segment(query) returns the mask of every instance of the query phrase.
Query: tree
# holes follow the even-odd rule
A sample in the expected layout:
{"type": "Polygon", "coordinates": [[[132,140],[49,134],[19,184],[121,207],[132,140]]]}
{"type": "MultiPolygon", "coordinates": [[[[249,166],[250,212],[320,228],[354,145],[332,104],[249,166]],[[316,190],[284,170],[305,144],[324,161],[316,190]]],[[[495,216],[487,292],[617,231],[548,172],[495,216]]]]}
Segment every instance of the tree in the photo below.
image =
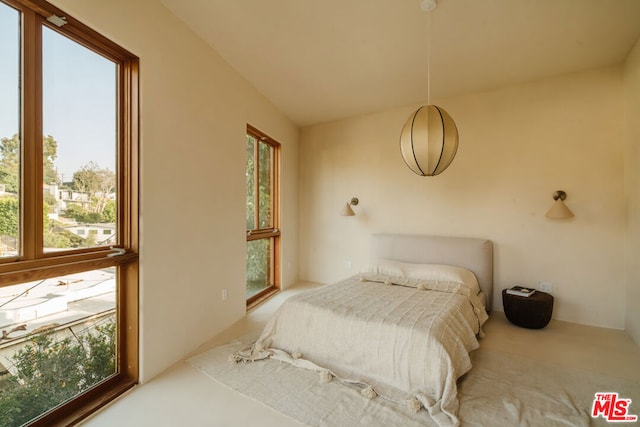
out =
{"type": "Polygon", "coordinates": [[[117,215],[116,217],[117,211],[116,204],[115,200],[109,199],[106,203],[103,212],[102,210],[102,214],[101,223],[115,223],[117,220],[117,215]]]}
{"type": "Polygon", "coordinates": [[[91,209],[93,212],[100,213],[104,210],[111,194],[115,191],[116,185],[115,173],[108,169],[101,169],[97,163],[93,162],[89,162],[73,175],[72,187],[77,191],[85,193],[89,195],[89,199],[93,202],[91,209]]]}
{"type": "MultiPolygon", "coordinates": [[[[18,134],[14,134],[11,138],[0,138],[0,183],[5,184],[5,191],[14,195],[0,198],[0,234],[17,238],[19,230],[19,200],[16,196],[19,192],[20,162],[21,144],[18,134]]],[[[57,157],[57,142],[51,135],[43,137],[43,151],[44,155],[43,174],[44,183],[51,184],[57,184],[58,180],[54,162],[57,157]]],[[[51,206],[56,203],[55,197],[50,194],[44,193],[44,238],[46,242],[58,241],[58,245],[48,247],[69,247],[64,245],[66,243],[52,234],[48,216],[51,206]]]]}
{"type": "MultiPolygon", "coordinates": [[[[76,236],[72,233],[58,230],[56,225],[48,216],[51,207],[45,202],[43,205],[44,246],[51,248],[67,248],[80,246],[82,242],[82,238],[76,236]]],[[[14,196],[0,197],[0,236],[7,236],[17,238],[20,229],[19,218],[19,199],[14,196]]]]}
{"type": "Polygon", "coordinates": [[[49,204],[45,201],[43,204],[43,245],[47,248],[68,248],[81,247],[83,239],[68,231],[60,228],[55,220],[50,219],[48,215],[50,208],[49,204]]]}
{"type": "Polygon", "coordinates": [[[112,223],[116,222],[116,202],[110,199],[105,202],[105,207],[101,213],[89,211],[79,205],[73,205],[75,204],[68,205],[64,212],[65,217],[74,219],[78,223],[96,224],[99,223],[112,223]]]}
{"type": "Polygon", "coordinates": [[[19,225],[19,199],[16,197],[8,196],[6,197],[0,197],[0,235],[4,235],[14,237],[18,237],[19,225]]]}
{"type": "MultiPolygon", "coordinates": [[[[116,181],[114,172],[107,169],[102,169],[96,162],[90,162],[74,174],[72,188],[76,190],[87,194],[91,203],[88,209],[78,206],[69,206],[66,211],[67,216],[83,223],[103,223],[116,222],[116,206],[115,201],[111,199],[111,194],[115,191],[116,181]]],[[[0,184],[5,184],[5,191],[17,195],[20,188],[20,164],[21,142],[17,133],[10,138],[0,138],[0,184]]],[[[91,239],[84,239],[62,229],[57,222],[49,219],[50,208],[56,205],[57,201],[54,195],[44,191],[43,197],[44,215],[44,246],[51,248],[66,248],[91,246],[91,239]]],[[[0,236],[18,237],[19,227],[19,202],[17,197],[1,197],[0,202],[0,236]]],[[[60,184],[55,166],[58,144],[53,136],[48,135],[43,138],[43,183],[48,184],[60,184]]]]}
{"type": "MultiPolygon", "coordinates": [[[[17,194],[19,190],[19,183],[21,142],[17,133],[10,138],[5,137],[0,140],[0,183],[5,184],[5,191],[17,194]]],[[[43,138],[43,151],[44,155],[43,174],[43,179],[46,184],[58,184],[58,179],[54,163],[57,157],[57,142],[52,136],[48,135],[43,138]]]]}
{"type": "Polygon", "coordinates": [[[96,327],[94,331],[78,337],[76,342],[69,337],[55,342],[50,334],[35,335],[31,338],[31,342],[15,354],[12,359],[18,374],[9,380],[8,386],[0,391],[0,425],[8,427],[20,426],[98,383],[116,372],[115,347],[115,322],[111,321],[103,325],[96,327]]]}
{"type": "Polygon", "coordinates": [[[3,137],[5,138],[0,139],[0,183],[5,184],[5,191],[16,194],[18,193],[19,187],[20,155],[20,141],[17,134],[15,134],[10,138],[3,137]]]}
{"type": "Polygon", "coordinates": [[[43,175],[43,179],[44,183],[50,185],[54,184],[56,185],[60,183],[57,172],[54,162],[57,157],[57,143],[54,138],[50,135],[43,137],[43,150],[44,156],[43,175]]]}
{"type": "Polygon", "coordinates": [[[102,222],[101,219],[101,214],[99,213],[88,211],[80,205],[71,204],[66,207],[65,212],[65,217],[69,218],[73,218],[76,222],[81,223],[89,223],[93,224],[102,222]]]}
{"type": "Polygon", "coordinates": [[[62,248],[67,249],[72,248],[87,247],[84,243],[84,239],[66,230],[60,229],[55,223],[46,228],[45,228],[43,244],[45,248],[62,248]]]}
{"type": "MultiPolygon", "coordinates": [[[[268,228],[273,226],[271,192],[272,178],[271,161],[273,148],[265,142],[260,141],[251,135],[247,135],[246,191],[247,219],[247,230],[268,228]],[[256,189],[256,168],[258,169],[257,185],[256,189]],[[256,209],[259,217],[256,219],[256,209]],[[256,157],[256,144],[258,145],[256,157]]],[[[271,239],[248,241],[247,254],[247,280],[264,282],[268,275],[271,239]]]]}

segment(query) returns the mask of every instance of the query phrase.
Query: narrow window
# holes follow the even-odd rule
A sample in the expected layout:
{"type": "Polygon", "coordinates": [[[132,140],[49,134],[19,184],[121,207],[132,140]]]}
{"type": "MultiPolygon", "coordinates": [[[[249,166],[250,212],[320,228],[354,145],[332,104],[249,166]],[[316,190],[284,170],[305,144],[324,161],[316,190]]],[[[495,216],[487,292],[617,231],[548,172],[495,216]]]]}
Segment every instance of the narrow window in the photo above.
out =
{"type": "Polygon", "coordinates": [[[0,426],[73,424],[138,382],[137,332],[138,282],[138,167],[137,104],[138,58],[43,0],[0,0],[0,91],[2,98],[0,105],[0,331],[0,426]]]}
{"type": "MultiPolygon", "coordinates": [[[[116,209],[118,198],[116,183],[117,139],[117,88],[118,84],[117,63],[96,53],[52,29],[44,27],[42,32],[43,82],[43,153],[43,187],[46,192],[44,201],[47,218],[43,231],[44,251],[49,252],[98,246],[103,243],[97,239],[77,238],[71,230],[78,222],[89,225],[116,222],[116,209]],[[82,203],[72,204],[51,195],[57,194],[60,188],[74,192],[82,203]]],[[[96,231],[92,229],[88,235],[94,235],[96,231]]]]}
{"type": "Polygon", "coordinates": [[[21,241],[21,226],[20,222],[21,214],[21,173],[22,152],[21,145],[21,112],[20,89],[21,59],[20,40],[21,16],[20,12],[0,2],[0,56],[3,60],[3,65],[0,69],[0,93],[2,97],[0,104],[0,185],[3,189],[0,193],[0,258],[13,257],[22,254],[21,241]]]}
{"type": "Polygon", "coordinates": [[[247,228],[247,277],[246,290],[247,306],[279,288],[279,251],[281,230],[279,224],[279,168],[280,144],[253,127],[247,126],[246,142],[247,146],[246,182],[247,214],[246,220],[247,228]]]}

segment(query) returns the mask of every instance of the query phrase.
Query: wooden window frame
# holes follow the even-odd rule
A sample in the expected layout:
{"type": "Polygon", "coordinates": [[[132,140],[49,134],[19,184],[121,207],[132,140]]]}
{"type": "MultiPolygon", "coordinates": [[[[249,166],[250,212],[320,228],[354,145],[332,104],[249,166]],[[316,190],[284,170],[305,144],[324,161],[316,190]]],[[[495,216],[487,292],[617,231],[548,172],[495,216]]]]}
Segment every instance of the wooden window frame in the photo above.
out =
{"type": "Polygon", "coordinates": [[[137,384],[139,376],[138,266],[139,236],[139,62],[137,57],[44,0],[1,0],[21,13],[21,44],[22,116],[21,128],[22,164],[21,227],[21,255],[0,259],[0,287],[114,266],[118,273],[117,303],[117,372],[96,386],[33,420],[28,425],[41,426],[73,425],[137,384]],[[45,253],[43,248],[42,151],[42,26],[47,27],[118,64],[117,130],[118,138],[117,144],[118,240],[116,247],[126,250],[124,255],[113,257],[109,246],[45,253]],[[53,15],[65,18],[66,24],[59,28],[46,20],[53,15]]]}
{"type": "Polygon", "coordinates": [[[272,250],[273,256],[273,284],[261,291],[246,299],[246,304],[249,309],[257,303],[280,289],[280,247],[281,243],[280,212],[280,172],[281,144],[258,129],[248,124],[247,125],[246,133],[256,139],[257,143],[254,150],[255,167],[254,174],[256,192],[255,197],[256,201],[255,218],[255,224],[259,227],[259,204],[258,179],[260,170],[257,152],[260,141],[273,147],[271,161],[271,179],[272,227],[266,228],[258,228],[251,230],[247,230],[247,234],[246,238],[247,242],[264,239],[273,239],[273,246],[272,250]]]}

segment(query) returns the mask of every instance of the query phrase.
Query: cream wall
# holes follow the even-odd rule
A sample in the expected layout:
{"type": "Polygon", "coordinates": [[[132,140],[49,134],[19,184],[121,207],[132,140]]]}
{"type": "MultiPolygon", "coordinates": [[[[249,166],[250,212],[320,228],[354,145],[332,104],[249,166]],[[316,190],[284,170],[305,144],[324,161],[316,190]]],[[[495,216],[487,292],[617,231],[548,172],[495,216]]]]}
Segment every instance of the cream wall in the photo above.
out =
{"type": "Polygon", "coordinates": [[[284,263],[282,282],[285,286],[297,280],[297,205],[298,129],[258,93],[208,46],[156,0],[112,0],[108,1],[54,0],[56,5],[140,57],[141,71],[141,262],[140,300],[141,347],[141,381],[148,380],[245,314],[245,124],[250,123],[282,143],[283,151],[282,180],[282,247],[284,263]],[[228,288],[228,300],[224,303],[220,297],[223,288],[228,288]]]}
{"type": "Polygon", "coordinates": [[[632,336],[636,343],[640,346],[640,267],[638,263],[638,257],[640,250],[640,119],[640,39],[628,57],[624,69],[626,126],[625,177],[625,197],[627,205],[628,230],[626,234],[625,249],[626,301],[626,318],[625,323],[627,332],[632,336]]]}
{"type": "Polygon", "coordinates": [[[502,310],[500,290],[517,283],[536,287],[541,280],[553,282],[555,299],[554,318],[563,320],[622,329],[625,325],[624,262],[625,206],[623,196],[623,144],[624,129],[622,71],[617,67],[557,77],[482,93],[439,100],[435,103],[446,109],[456,121],[460,135],[460,147],[456,158],[448,170],[438,177],[420,177],[411,173],[400,158],[398,138],[403,123],[416,107],[400,108],[366,116],[303,128],[300,142],[300,277],[307,280],[330,282],[357,272],[367,264],[370,234],[382,232],[484,237],[495,242],[495,281],[494,308],[502,310]],[[577,216],[566,221],[548,220],[544,215],[553,202],[552,195],[555,190],[565,190],[568,195],[566,202],[577,216]],[[338,217],[339,208],[354,195],[360,198],[355,217],[338,217]]]}

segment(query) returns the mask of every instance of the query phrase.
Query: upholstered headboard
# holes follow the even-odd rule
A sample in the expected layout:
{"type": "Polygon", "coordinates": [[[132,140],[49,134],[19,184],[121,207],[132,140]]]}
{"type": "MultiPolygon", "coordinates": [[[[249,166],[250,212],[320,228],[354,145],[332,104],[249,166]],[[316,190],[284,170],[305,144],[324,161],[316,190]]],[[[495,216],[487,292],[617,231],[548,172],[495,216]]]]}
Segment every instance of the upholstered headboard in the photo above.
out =
{"type": "Polygon", "coordinates": [[[466,268],[476,275],[480,288],[487,295],[487,310],[491,310],[493,298],[493,246],[491,240],[473,238],[417,235],[389,234],[375,234],[372,238],[372,259],[387,259],[415,263],[425,263],[454,265],[466,268]]]}

